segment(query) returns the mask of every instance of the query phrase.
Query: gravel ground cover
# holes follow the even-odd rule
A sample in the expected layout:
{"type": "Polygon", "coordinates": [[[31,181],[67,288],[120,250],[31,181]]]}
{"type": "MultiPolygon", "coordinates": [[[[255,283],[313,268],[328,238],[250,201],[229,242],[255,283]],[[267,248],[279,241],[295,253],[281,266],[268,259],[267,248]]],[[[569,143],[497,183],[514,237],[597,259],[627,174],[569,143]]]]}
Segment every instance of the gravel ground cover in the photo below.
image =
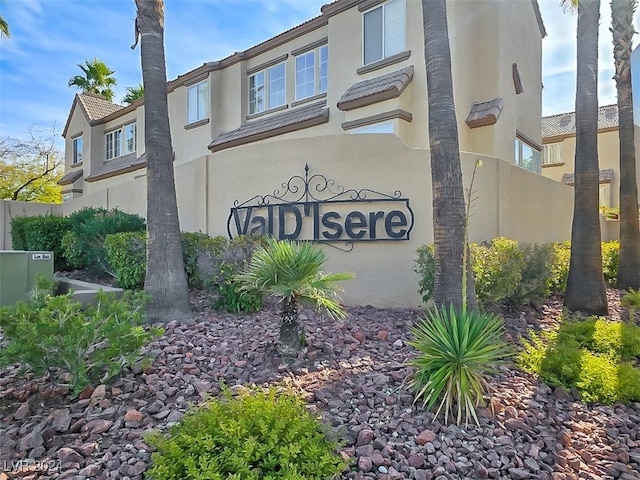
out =
{"type": "MultiPolygon", "coordinates": [[[[205,295],[193,295],[196,324],[188,327],[172,323],[166,326],[166,334],[148,347],[156,357],[149,369],[127,371],[113,383],[86,390],[77,400],[70,400],[63,390],[38,380],[20,378],[15,367],[0,371],[0,473],[0,479],[143,479],[152,454],[142,437],[149,429],[164,429],[181,419],[188,406],[220,391],[220,381],[231,387],[282,382],[295,388],[343,441],[341,455],[352,460],[352,470],[343,474],[342,479],[556,479],[640,479],[640,404],[591,407],[577,401],[571,393],[552,389],[509,365],[490,382],[493,390],[487,408],[480,408],[480,426],[448,426],[416,406],[404,383],[411,371],[404,363],[414,352],[407,344],[409,327],[422,312],[368,307],[350,308],[346,321],[336,322],[306,310],[301,313],[306,329],[307,346],[294,361],[280,358],[274,346],[278,333],[278,317],[274,304],[260,314],[240,315],[221,313],[209,308],[205,295]]],[[[558,321],[562,308],[557,299],[505,315],[508,341],[515,341],[530,328],[547,328],[558,321]]],[[[620,318],[618,292],[610,289],[611,317],[620,318]]]]}

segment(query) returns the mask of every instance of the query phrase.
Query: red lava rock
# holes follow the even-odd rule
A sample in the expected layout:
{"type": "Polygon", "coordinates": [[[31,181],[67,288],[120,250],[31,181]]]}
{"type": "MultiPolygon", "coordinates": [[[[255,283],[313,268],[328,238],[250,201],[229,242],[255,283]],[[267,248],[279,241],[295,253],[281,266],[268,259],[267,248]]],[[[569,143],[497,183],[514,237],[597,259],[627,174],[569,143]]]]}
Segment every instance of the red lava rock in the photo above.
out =
{"type": "Polygon", "coordinates": [[[78,397],[80,400],[89,399],[93,393],[94,391],[94,387],[90,385],[88,385],[80,394],[78,397]]]}
{"type": "Polygon", "coordinates": [[[356,446],[357,447],[370,444],[374,438],[375,435],[373,431],[370,429],[365,428],[365,429],[360,430],[357,437],[356,446]]]}
{"type": "Polygon", "coordinates": [[[365,472],[370,472],[373,467],[373,463],[370,457],[360,457],[358,460],[358,467],[360,471],[365,472]]]}
{"type": "Polygon", "coordinates": [[[384,341],[388,338],[388,334],[390,334],[385,330],[379,330],[376,336],[378,340],[384,341]]]}
{"type": "Polygon", "coordinates": [[[425,444],[433,442],[435,440],[436,436],[434,432],[429,430],[424,430],[416,437],[415,442],[419,445],[425,445],[425,444]]]}
{"type": "Polygon", "coordinates": [[[139,411],[135,409],[132,409],[127,411],[124,418],[126,422],[141,422],[143,418],[143,414],[139,411]]]}

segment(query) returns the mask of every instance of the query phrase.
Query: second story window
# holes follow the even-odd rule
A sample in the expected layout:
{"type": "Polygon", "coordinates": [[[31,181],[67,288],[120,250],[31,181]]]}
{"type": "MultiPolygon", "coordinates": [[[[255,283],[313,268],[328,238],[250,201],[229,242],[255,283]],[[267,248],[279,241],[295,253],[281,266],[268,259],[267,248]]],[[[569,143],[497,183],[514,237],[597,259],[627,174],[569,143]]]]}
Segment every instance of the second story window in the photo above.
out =
{"type": "Polygon", "coordinates": [[[283,62],[267,69],[258,72],[249,76],[249,114],[255,114],[284,105],[286,101],[285,86],[285,63],[283,62]]]}
{"type": "Polygon", "coordinates": [[[79,136],[73,139],[73,164],[77,164],[82,162],[82,157],[83,143],[82,136],[79,136]]]}
{"type": "Polygon", "coordinates": [[[543,165],[545,165],[561,163],[561,143],[555,143],[551,144],[543,145],[543,155],[542,157],[543,161],[543,165]]]}
{"type": "Polygon", "coordinates": [[[327,91],[327,80],[328,48],[326,45],[317,49],[307,52],[296,57],[296,100],[307,98],[327,91]]]}
{"type": "Polygon", "coordinates": [[[208,89],[207,81],[205,81],[192,86],[187,89],[188,116],[187,121],[189,123],[193,123],[207,118],[208,89]]]}
{"type": "Polygon", "coordinates": [[[110,132],[105,135],[105,140],[106,152],[105,159],[108,160],[137,152],[137,128],[136,123],[132,123],[110,132]]]}
{"type": "Polygon", "coordinates": [[[136,153],[137,148],[137,127],[135,122],[124,127],[124,154],[136,153]]]}
{"type": "Polygon", "coordinates": [[[363,64],[366,65],[398,53],[402,52],[405,48],[406,21],[405,20],[405,0],[392,0],[364,13],[363,24],[363,64]]]}

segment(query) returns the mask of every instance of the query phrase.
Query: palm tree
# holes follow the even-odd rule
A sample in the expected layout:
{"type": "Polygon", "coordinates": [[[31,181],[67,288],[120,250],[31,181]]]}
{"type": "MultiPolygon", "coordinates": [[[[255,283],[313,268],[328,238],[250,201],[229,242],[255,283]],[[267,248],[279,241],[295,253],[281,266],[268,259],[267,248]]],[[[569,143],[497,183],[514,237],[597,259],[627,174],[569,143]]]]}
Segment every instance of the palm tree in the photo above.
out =
{"type": "Polygon", "coordinates": [[[264,294],[272,295],[281,299],[281,316],[280,335],[278,349],[282,355],[295,356],[301,347],[302,329],[299,324],[299,307],[301,303],[311,305],[317,310],[324,310],[334,318],[343,318],[345,314],[343,308],[338,302],[338,288],[334,282],[354,278],[352,273],[322,274],[325,261],[324,252],[309,242],[294,242],[280,241],[269,238],[265,247],[260,247],[255,251],[247,268],[238,278],[244,289],[256,289],[264,294]]]}
{"type": "Polygon", "coordinates": [[[0,16],[0,37],[9,37],[10,35],[9,27],[8,22],[3,18],[5,17],[0,16]]]}
{"type": "Polygon", "coordinates": [[[114,71],[109,69],[105,63],[100,61],[96,57],[91,61],[87,60],[83,64],[77,64],[84,74],[71,77],[68,83],[70,87],[75,86],[85,92],[100,94],[106,98],[110,102],[113,100],[114,94],[113,88],[116,84],[116,78],[113,77],[114,71]]]}
{"type": "Polygon", "coordinates": [[[144,96],[144,88],[142,84],[137,85],[139,86],[133,87],[126,87],[126,94],[122,101],[126,104],[130,105],[136,101],[144,96]]]}
{"type": "Polygon", "coordinates": [[[576,118],[576,143],[575,166],[574,211],[572,226],[570,266],[564,304],[571,311],[582,311],[590,314],[607,315],[608,309],[602,266],[601,237],[599,218],[599,172],[597,146],[598,88],[597,80],[598,64],[598,36],[600,0],[578,0],[577,41],[577,55],[576,118]]]}
{"type": "Polygon", "coordinates": [[[147,258],[145,282],[145,293],[151,295],[151,301],[147,310],[150,321],[170,321],[175,319],[190,322],[192,315],[183,260],[173,165],[173,152],[168,114],[166,69],[163,38],[164,8],[163,0],[135,0],[137,9],[136,30],[141,40],[141,59],[145,97],[145,148],[147,159],[147,258]]]}
{"type": "Polygon", "coordinates": [[[638,189],[636,179],[636,162],[635,153],[633,107],[630,58],[632,50],[632,39],[634,32],[632,22],[637,0],[612,0],[612,27],[615,65],[616,71],[615,77],[617,88],[619,124],[620,164],[620,239],[619,267],[616,287],[623,289],[640,289],[640,231],[638,217],[638,189]]]}
{"type": "Polygon", "coordinates": [[[448,307],[452,304],[458,311],[464,308],[477,309],[473,280],[469,268],[463,283],[463,260],[467,251],[465,244],[466,232],[466,216],[456,117],[453,95],[451,68],[451,58],[448,33],[446,0],[422,0],[424,33],[424,54],[426,63],[431,169],[433,200],[433,217],[435,270],[433,299],[436,305],[448,307]],[[466,306],[463,291],[466,287],[466,306]]]}

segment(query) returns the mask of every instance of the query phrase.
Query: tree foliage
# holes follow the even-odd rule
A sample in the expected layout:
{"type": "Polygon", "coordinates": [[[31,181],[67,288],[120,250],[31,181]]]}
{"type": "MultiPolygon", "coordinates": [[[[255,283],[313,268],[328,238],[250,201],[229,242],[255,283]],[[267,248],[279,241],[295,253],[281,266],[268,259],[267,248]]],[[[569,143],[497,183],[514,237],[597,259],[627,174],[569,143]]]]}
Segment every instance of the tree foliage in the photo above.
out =
{"type": "Polygon", "coordinates": [[[124,104],[129,105],[133,104],[137,100],[144,97],[144,87],[141,83],[137,86],[133,87],[126,87],[126,94],[122,101],[124,104]]]}
{"type": "Polygon", "coordinates": [[[84,75],[78,75],[71,77],[68,83],[70,87],[75,86],[84,92],[95,93],[104,96],[109,102],[113,101],[114,93],[113,89],[116,85],[117,79],[113,76],[114,71],[108,68],[105,63],[95,58],[91,61],[87,60],[82,64],[78,64],[84,75]]]}
{"type": "Polygon", "coordinates": [[[63,174],[64,164],[64,154],[55,147],[55,127],[48,131],[37,130],[33,125],[28,131],[28,136],[27,140],[9,137],[0,141],[0,198],[10,200],[59,203],[62,201],[61,188],[57,183],[63,174]]]}

